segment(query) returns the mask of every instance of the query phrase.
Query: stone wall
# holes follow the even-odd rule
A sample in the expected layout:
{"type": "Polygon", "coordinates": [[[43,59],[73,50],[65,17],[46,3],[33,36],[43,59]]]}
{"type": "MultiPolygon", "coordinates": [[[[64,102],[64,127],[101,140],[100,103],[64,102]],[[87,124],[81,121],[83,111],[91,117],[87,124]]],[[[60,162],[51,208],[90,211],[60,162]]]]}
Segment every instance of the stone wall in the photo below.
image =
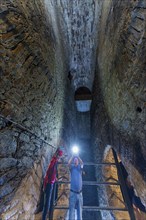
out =
{"type": "Polygon", "coordinates": [[[70,48],[69,59],[70,57],[70,71],[73,77],[73,83],[75,90],[83,85],[91,90],[94,77],[95,61],[97,40],[97,25],[99,20],[100,10],[100,6],[99,1],[95,0],[73,0],[75,1],[67,0],[54,0],[58,6],[60,14],[60,18],[62,21],[61,26],[65,25],[66,31],[65,35],[68,45],[70,48]]]}
{"type": "Polygon", "coordinates": [[[146,154],[146,124],[146,93],[145,80],[146,40],[145,32],[146,4],[144,0],[121,1],[111,0],[102,0],[88,2],[68,1],[66,6],[64,0],[36,0],[18,0],[14,1],[6,0],[1,0],[0,7],[0,84],[1,91],[0,96],[0,190],[1,205],[0,211],[3,215],[2,219],[33,219],[40,195],[41,181],[50,159],[61,139],[65,140],[67,150],[77,135],[76,126],[76,119],[72,85],[76,88],[82,84],[92,87],[93,75],[95,65],[94,60],[97,45],[97,58],[93,97],[91,125],[92,142],[95,150],[95,161],[103,160],[105,145],[110,144],[120,153],[136,191],[146,205],[146,162],[145,158],[146,154]],[[71,85],[67,77],[69,72],[73,73],[71,85]],[[96,28],[98,24],[98,38],[96,28]],[[75,70],[77,64],[79,72],[75,70]],[[77,5],[81,10],[79,14],[77,5]]]}
{"type": "MultiPolygon", "coordinates": [[[[57,27],[56,11],[55,4],[45,1],[13,1],[5,0],[0,3],[0,61],[1,65],[0,70],[0,86],[1,90],[0,97],[0,193],[1,203],[0,212],[2,215],[2,219],[33,219],[40,197],[42,178],[52,155],[63,136],[62,128],[69,122],[72,115],[74,118],[73,108],[71,106],[68,115],[67,122],[64,124],[65,113],[64,108],[64,103],[66,100],[66,96],[69,96],[68,103],[73,106],[73,98],[67,77],[68,67],[66,57],[66,51],[63,49],[64,41],[60,41],[62,32],[57,27]]],[[[69,134],[72,135],[72,127],[69,134]]],[[[72,123],[74,125],[75,119],[72,123]]]]}
{"type": "Polygon", "coordinates": [[[78,123],[77,125],[78,139],[90,139],[90,112],[78,112],[76,113],[77,117],[77,121],[78,123]]]}
{"type": "Polygon", "coordinates": [[[145,130],[146,118],[146,90],[145,79],[146,56],[145,52],[146,48],[146,38],[145,34],[146,28],[146,6],[145,1],[105,1],[102,2],[102,8],[99,31],[97,63],[95,82],[93,92],[94,95],[92,109],[92,123],[93,144],[95,148],[95,157],[99,162],[103,157],[105,147],[110,144],[121,154],[123,162],[130,176],[131,181],[135,188],[143,203],[146,205],[146,162],[145,158],[146,154],[146,134],[145,130]]]}

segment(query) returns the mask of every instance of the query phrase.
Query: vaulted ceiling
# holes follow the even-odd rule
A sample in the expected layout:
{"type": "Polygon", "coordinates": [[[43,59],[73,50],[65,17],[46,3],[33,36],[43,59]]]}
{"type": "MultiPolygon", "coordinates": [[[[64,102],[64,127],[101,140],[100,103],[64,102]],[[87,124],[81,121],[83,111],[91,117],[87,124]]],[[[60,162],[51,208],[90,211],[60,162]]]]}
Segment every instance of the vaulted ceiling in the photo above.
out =
{"type": "MultiPolygon", "coordinates": [[[[74,0],[72,1],[68,0],[64,0],[56,1],[54,0],[50,6],[46,0],[45,6],[48,13],[52,15],[51,18],[53,24],[53,28],[55,28],[54,24],[55,18],[57,21],[57,25],[62,31],[63,37],[66,43],[67,50],[68,56],[68,62],[70,74],[72,75],[72,80],[75,90],[80,87],[84,86],[92,90],[92,88],[94,77],[96,59],[97,41],[97,30],[98,30],[97,26],[99,21],[100,11],[100,6],[96,0],[74,0]],[[49,8],[52,7],[52,10],[49,8]]],[[[57,28],[55,32],[57,33],[57,28]]]]}

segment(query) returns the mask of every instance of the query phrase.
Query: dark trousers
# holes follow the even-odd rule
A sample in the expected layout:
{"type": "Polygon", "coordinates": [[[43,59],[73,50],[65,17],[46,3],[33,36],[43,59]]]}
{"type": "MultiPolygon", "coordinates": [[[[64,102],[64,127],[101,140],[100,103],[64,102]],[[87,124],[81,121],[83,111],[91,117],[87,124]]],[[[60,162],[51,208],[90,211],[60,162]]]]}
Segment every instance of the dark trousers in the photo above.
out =
{"type": "Polygon", "coordinates": [[[51,212],[51,200],[52,196],[53,186],[55,184],[49,184],[49,182],[46,186],[46,188],[44,194],[44,203],[42,216],[42,220],[46,220],[48,211],[49,211],[49,215],[51,212]]]}

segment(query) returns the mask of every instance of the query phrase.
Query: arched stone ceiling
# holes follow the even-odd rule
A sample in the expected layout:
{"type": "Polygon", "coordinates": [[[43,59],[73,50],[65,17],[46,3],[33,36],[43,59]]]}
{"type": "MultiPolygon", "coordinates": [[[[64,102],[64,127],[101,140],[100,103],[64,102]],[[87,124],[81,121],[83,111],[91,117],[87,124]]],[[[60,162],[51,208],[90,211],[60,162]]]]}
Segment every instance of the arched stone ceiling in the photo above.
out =
{"type": "Polygon", "coordinates": [[[91,91],[94,77],[95,61],[96,57],[97,37],[97,26],[99,19],[99,11],[100,6],[98,5],[98,1],[94,0],[59,0],[61,1],[56,1],[57,5],[57,9],[59,6],[59,11],[61,12],[63,19],[65,27],[65,34],[67,42],[69,45],[69,64],[70,72],[73,77],[73,83],[75,90],[82,86],[88,87],[91,91]]]}

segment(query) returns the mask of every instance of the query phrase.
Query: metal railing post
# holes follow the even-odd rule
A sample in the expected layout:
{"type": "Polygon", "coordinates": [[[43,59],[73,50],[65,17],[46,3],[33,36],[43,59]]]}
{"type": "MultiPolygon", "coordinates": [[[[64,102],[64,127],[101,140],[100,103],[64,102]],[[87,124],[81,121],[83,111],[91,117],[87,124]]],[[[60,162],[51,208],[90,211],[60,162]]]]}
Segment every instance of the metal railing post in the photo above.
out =
{"type": "Polygon", "coordinates": [[[56,187],[56,183],[54,183],[53,192],[51,204],[51,206],[49,214],[49,220],[53,220],[53,216],[55,203],[56,187]]]}
{"type": "Polygon", "coordinates": [[[118,161],[118,159],[115,151],[112,147],[113,154],[115,161],[117,167],[118,175],[119,180],[122,194],[127,207],[130,217],[131,220],[136,220],[134,213],[132,204],[131,204],[127,188],[125,179],[124,179],[121,167],[118,161]]]}

